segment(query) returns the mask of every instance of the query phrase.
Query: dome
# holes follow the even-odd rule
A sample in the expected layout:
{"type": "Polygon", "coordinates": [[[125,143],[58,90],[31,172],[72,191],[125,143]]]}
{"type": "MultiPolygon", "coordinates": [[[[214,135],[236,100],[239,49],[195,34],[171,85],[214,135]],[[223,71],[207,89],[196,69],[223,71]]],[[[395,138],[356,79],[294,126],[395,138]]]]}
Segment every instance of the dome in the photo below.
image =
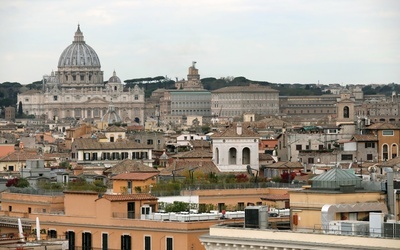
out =
{"type": "Polygon", "coordinates": [[[117,113],[114,106],[111,104],[110,103],[107,113],[102,117],[101,121],[103,122],[107,122],[109,124],[119,123],[123,121],[117,113]]]}
{"type": "Polygon", "coordinates": [[[101,67],[99,58],[94,49],[85,43],[83,34],[80,29],[80,27],[78,24],[78,28],[75,34],[73,43],[64,50],[59,58],[58,67],[69,67],[73,66],[74,67],[78,66],[93,67],[101,67]]]}
{"type": "Polygon", "coordinates": [[[114,70],[113,75],[113,76],[109,78],[108,84],[109,83],[121,83],[121,81],[119,77],[115,75],[117,74],[116,73],[114,70]]]}

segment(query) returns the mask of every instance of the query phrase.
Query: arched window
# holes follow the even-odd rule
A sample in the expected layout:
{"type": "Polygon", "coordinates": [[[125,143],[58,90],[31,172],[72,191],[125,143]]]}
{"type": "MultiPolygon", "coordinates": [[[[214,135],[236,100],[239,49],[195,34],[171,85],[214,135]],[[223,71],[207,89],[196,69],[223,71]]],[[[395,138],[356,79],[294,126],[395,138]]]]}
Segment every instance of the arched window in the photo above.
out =
{"type": "Polygon", "coordinates": [[[236,165],[237,163],[237,152],[236,148],[231,148],[229,149],[228,164],[232,165],[236,165]]]}
{"type": "Polygon", "coordinates": [[[343,109],[343,117],[345,118],[349,118],[350,114],[349,116],[349,107],[347,106],[346,105],[343,109]]]}
{"type": "Polygon", "coordinates": [[[398,153],[398,148],[397,144],[392,144],[391,155],[392,157],[391,158],[393,159],[397,157],[398,153]]]}
{"type": "Polygon", "coordinates": [[[388,160],[388,145],[386,144],[385,143],[382,147],[382,159],[385,160],[383,161],[388,160]]]}
{"type": "Polygon", "coordinates": [[[246,147],[247,148],[243,148],[242,153],[242,163],[243,165],[248,164],[250,164],[250,149],[246,147]]]}

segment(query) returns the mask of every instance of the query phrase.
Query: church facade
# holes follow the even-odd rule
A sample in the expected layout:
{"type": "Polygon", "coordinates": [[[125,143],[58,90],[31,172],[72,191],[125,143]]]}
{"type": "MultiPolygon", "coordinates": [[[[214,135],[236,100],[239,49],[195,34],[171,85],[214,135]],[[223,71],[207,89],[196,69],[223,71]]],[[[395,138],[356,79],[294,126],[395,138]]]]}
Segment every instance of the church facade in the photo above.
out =
{"type": "Polygon", "coordinates": [[[103,80],[103,73],[98,55],[95,50],[85,43],[83,34],[78,24],[78,28],[75,33],[74,40],[62,53],[58,62],[58,70],[43,78],[43,86],[42,90],[29,90],[18,95],[18,105],[22,104],[23,112],[28,115],[43,116],[47,119],[57,119],[70,118],[99,121],[106,115],[111,105],[120,118],[122,122],[135,122],[140,124],[144,124],[144,105],[145,101],[144,90],[136,85],[132,88],[128,88],[123,85],[119,77],[114,73],[105,84],[103,80]]]}

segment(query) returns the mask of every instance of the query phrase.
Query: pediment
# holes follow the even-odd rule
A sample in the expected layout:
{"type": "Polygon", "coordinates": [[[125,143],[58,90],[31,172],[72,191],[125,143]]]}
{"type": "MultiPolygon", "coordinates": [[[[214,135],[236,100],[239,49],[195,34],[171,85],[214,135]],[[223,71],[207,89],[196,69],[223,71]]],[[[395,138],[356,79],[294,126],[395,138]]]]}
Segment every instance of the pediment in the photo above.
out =
{"type": "Polygon", "coordinates": [[[98,97],[93,97],[95,98],[92,98],[84,102],[84,103],[88,104],[97,103],[103,103],[105,104],[109,102],[103,99],[98,97]]]}

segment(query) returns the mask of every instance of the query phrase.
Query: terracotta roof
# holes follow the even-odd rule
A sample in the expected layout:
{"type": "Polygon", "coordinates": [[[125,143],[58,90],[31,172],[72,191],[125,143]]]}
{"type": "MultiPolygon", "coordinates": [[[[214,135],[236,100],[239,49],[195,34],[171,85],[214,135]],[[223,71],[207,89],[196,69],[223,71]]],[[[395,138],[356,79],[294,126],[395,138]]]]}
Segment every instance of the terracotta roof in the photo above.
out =
{"type": "Polygon", "coordinates": [[[105,171],[103,172],[108,173],[117,174],[129,172],[159,172],[157,169],[150,167],[146,165],[141,161],[128,159],[125,159],[105,171]]]}
{"type": "Polygon", "coordinates": [[[259,160],[274,160],[272,156],[270,154],[260,153],[259,154],[259,160]]]}
{"type": "Polygon", "coordinates": [[[114,125],[110,126],[106,129],[106,132],[126,132],[126,129],[122,127],[114,125]]]}
{"type": "Polygon", "coordinates": [[[174,158],[178,158],[182,159],[187,158],[210,158],[211,160],[212,156],[212,152],[210,148],[204,149],[199,148],[197,149],[178,153],[174,155],[171,156],[174,158]]]}
{"type": "Polygon", "coordinates": [[[158,173],[121,173],[111,178],[111,179],[116,180],[125,180],[142,181],[147,180],[153,177],[158,175],[158,173]]]}
{"type": "Polygon", "coordinates": [[[289,194],[287,193],[285,194],[268,194],[261,197],[261,200],[280,201],[283,200],[289,200],[289,194]]]}
{"type": "Polygon", "coordinates": [[[256,93],[263,92],[276,93],[280,91],[271,88],[267,86],[258,85],[254,84],[252,84],[248,86],[233,86],[225,87],[212,91],[212,93],[235,93],[239,92],[241,93],[245,92],[256,93]]]}
{"type": "Polygon", "coordinates": [[[353,135],[353,136],[352,140],[361,142],[368,141],[378,141],[378,139],[376,135],[353,135]]]}
{"type": "Polygon", "coordinates": [[[237,137],[249,137],[257,138],[261,137],[255,132],[247,128],[242,126],[242,132],[239,136],[239,134],[237,134],[237,124],[234,124],[232,125],[224,130],[225,131],[218,132],[214,134],[211,136],[212,138],[237,137]]]}
{"type": "Polygon", "coordinates": [[[387,123],[374,123],[364,129],[384,130],[382,129],[400,129],[400,127],[397,126],[393,124],[387,123]]]}
{"type": "Polygon", "coordinates": [[[144,193],[142,194],[128,194],[118,195],[106,194],[101,198],[104,198],[112,202],[115,201],[139,201],[148,200],[155,201],[159,199],[150,194],[146,194],[144,193]]]}
{"type": "Polygon", "coordinates": [[[136,142],[127,140],[114,142],[100,142],[95,138],[78,138],[72,143],[74,144],[76,149],[97,149],[102,150],[123,149],[151,149],[154,148],[150,145],[143,145],[136,142]]]}
{"type": "Polygon", "coordinates": [[[175,170],[175,176],[181,176],[188,172],[190,168],[191,170],[195,167],[199,167],[194,170],[194,172],[211,173],[211,172],[215,173],[219,173],[219,170],[211,160],[212,159],[209,159],[204,161],[198,160],[184,161],[186,160],[177,160],[172,164],[160,172],[160,175],[167,175],[171,176],[173,171],[175,170]]]}
{"type": "Polygon", "coordinates": [[[0,157],[0,162],[18,161],[22,161],[38,159],[43,159],[47,161],[54,160],[54,157],[49,157],[49,154],[44,154],[43,156],[39,155],[36,151],[20,150],[17,150],[1,158],[0,157]]]}
{"type": "Polygon", "coordinates": [[[210,141],[202,140],[190,140],[189,144],[190,143],[194,148],[210,148],[210,141]]]}
{"type": "MultiPolygon", "coordinates": [[[[378,164],[377,165],[381,167],[400,167],[400,156],[397,157],[384,162],[382,162],[378,164]]],[[[395,172],[397,170],[396,168],[395,172]]]]}

